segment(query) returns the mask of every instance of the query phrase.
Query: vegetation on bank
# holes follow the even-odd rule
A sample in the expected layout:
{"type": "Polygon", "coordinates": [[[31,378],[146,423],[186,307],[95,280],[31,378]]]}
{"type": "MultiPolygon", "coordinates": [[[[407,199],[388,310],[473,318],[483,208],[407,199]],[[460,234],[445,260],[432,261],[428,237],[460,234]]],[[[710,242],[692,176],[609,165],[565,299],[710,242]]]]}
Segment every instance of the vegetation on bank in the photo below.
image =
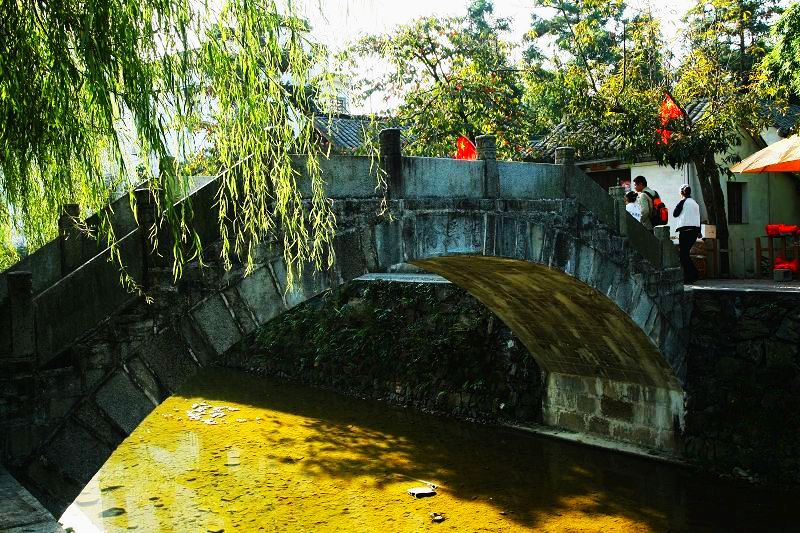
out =
{"type": "Polygon", "coordinates": [[[451,285],[378,282],[356,282],[328,292],[277,317],[263,326],[257,336],[256,345],[233,357],[227,364],[318,385],[350,390],[361,395],[391,399],[399,403],[468,416],[539,420],[541,407],[541,371],[528,351],[493,313],[463,290],[451,285]]]}

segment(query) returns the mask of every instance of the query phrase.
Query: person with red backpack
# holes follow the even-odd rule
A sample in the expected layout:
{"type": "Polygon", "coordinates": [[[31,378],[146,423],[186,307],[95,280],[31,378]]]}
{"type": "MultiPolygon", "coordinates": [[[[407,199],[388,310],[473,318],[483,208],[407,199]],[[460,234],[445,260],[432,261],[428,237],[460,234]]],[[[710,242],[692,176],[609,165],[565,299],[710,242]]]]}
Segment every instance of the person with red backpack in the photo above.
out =
{"type": "Polygon", "coordinates": [[[634,189],[638,194],[637,202],[640,208],[641,214],[641,222],[645,228],[652,232],[655,226],[667,224],[668,218],[668,209],[661,199],[658,193],[647,186],[647,179],[643,176],[639,175],[633,179],[634,189]]]}

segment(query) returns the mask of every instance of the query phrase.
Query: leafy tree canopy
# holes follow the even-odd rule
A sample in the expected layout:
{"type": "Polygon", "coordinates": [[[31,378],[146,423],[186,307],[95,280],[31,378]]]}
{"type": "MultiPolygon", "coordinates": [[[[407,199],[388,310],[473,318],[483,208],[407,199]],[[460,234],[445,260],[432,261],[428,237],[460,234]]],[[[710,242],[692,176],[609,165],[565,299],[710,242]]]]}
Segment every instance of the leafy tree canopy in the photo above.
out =
{"type": "Polygon", "coordinates": [[[762,75],[761,88],[768,94],[780,99],[788,99],[794,103],[800,103],[800,3],[794,2],[783,14],[773,28],[771,34],[775,42],[774,46],[765,57],[760,67],[762,75]]]}
{"type": "Polygon", "coordinates": [[[520,74],[509,58],[511,45],[503,39],[509,22],[492,17],[492,3],[488,0],[476,0],[470,4],[467,16],[445,18],[425,17],[400,27],[391,34],[370,36],[356,43],[346,54],[353,64],[368,60],[387,66],[389,73],[378,78],[362,78],[356,84],[356,90],[364,97],[374,94],[399,100],[399,105],[391,112],[404,131],[408,154],[443,156],[453,152],[457,135],[465,135],[473,139],[479,134],[493,134],[497,135],[499,156],[509,158],[517,156],[528,144],[528,132],[536,120],[522,104],[523,88],[520,74]]]}
{"type": "Polygon", "coordinates": [[[778,0],[698,0],[689,10],[684,18],[688,26],[688,44],[693,52],[701,51],[704,55],[714,57],[717,64],[726,71],[737,76],[739,83],[749,83],[753,69],[764,56],[768,48],[768,38],[771,24],[783,10],[778,0]]]}

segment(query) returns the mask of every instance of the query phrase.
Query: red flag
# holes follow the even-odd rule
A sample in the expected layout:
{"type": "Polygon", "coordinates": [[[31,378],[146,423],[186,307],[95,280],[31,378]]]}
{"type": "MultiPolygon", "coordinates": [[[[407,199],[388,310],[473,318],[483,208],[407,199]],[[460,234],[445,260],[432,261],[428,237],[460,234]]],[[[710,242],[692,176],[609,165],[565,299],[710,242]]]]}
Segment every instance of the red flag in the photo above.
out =
{"type": "Polygon", "coordinates": [[[672,120],[682,116],[683,112],[669,93],[667,91],[659,108],[659,117],[661,124],[663,127],[656,130],[660,137],[659,144],[668,144],[672,135],[672,131],[667,128],[668,123],[672,120]]]}
{"type": "Polygon", "coordinates": [[[466,137],[462,135],[457,138],[457,148],[455,158],[461,160],[477,160],[477,150],[474,144],[466,137]]]}

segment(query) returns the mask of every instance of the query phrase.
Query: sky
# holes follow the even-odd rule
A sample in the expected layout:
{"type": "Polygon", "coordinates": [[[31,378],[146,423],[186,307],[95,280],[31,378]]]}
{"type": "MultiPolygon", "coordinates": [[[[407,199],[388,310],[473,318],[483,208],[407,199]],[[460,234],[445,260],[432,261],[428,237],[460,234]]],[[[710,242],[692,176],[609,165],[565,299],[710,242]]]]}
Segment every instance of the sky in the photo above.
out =
{"type": "MultiPolygon", "coordinates": [[[[326,45],[333,51],[339,50],[365,35],[390,32],[393,28],[423,16],[461,16],[466,14],[468,0],[305,0],[305,12],[311,24],[313,38],[326,45]]],[[[664,0],[657,2],[650,0],[628,0],[629,10],[650,10],[661,20],[665,38],[676,55],[680,56],[679,47],[682,26],[680,20],[694,0],[664,0]]],[[[521,42],[530,25],[533,1],[529,0],[494,0],[494,13],[497,17],[510,19],[512,29],[509,41],[521,42]]],[[[350,111],[354,113],[368,113],[384,111],[384,105],[373,105],[368,101],[362,104],[351,102],[350,111]]],[[[373,65],[367,69],[379,74],[380,66],[373,65]]]]}
{"type": "MultiPolygon", "coordinates": [[[[449,16],[466,14],[468,0],[350,0],[324,1],[324,17],[315,6],[323,5],[323,0],[306,0],[309,15],[314,35],[322,42],[336,49],[366,34],[386,32],[396,26],[422,16],[449,16]]],[[[692,3],[692,0],[672,0],[656,2],[649,0],[628,0],[629,8],[643,10],[652,9],[653,13],[661,18],[664,25],[665,34],[670,41],[677,35],[680,19],[692,3]]],[[[495,16],[511,19],[514,38],[521,39],[529,27],[532,1],[528,0],[494,0],[495,16]]]]}

